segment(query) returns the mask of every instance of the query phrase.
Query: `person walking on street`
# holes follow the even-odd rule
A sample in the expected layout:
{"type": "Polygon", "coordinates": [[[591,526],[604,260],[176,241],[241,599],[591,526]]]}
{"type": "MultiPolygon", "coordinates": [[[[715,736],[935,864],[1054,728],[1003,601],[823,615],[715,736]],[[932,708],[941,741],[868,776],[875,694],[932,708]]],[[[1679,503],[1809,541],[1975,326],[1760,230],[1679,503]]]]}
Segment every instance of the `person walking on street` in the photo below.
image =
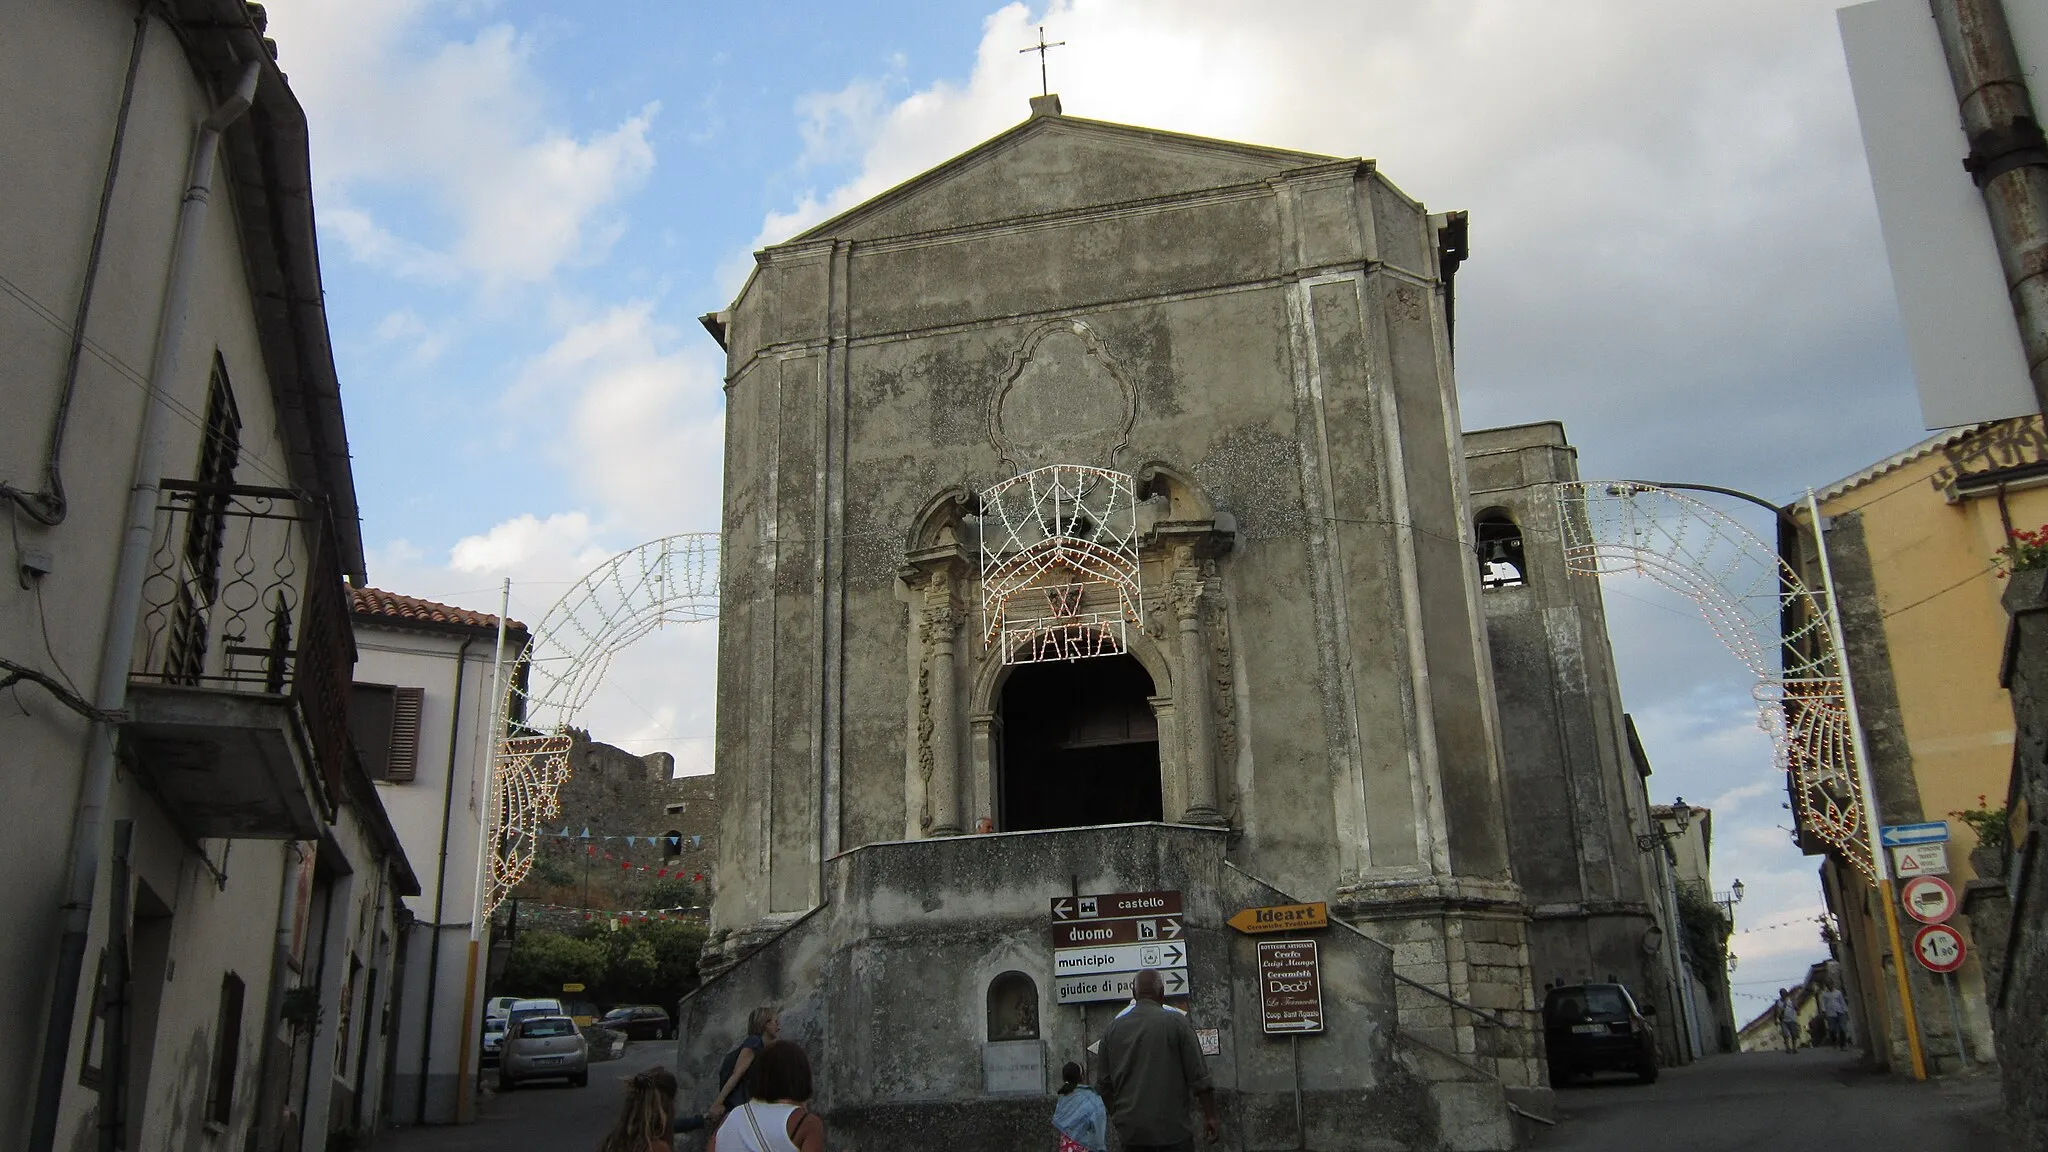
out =
{"type": "Polygon", "coordinates": [[[1058,1152],[1107,1152],[1106,1109],[1103,1100],[1093,1088],[1083,1082],[1084,1074],[1080,1064],[1070,1061],[1063,1067],[1063,1080],[1052,1121],[1059,1135],[1058,1152]]]}
{"type": "Polygon", "coordinates": [[[800,1046],[790,1041],[772,1040],[753,1057],[749,1099],[730,1111],[712,1137],[708,1152],[825,1152],[825,1128],[822,1118],[804,1107],[814,1090],[809,1060],[800,1046]]]}
{"type": "Polygon", "coordinates": [[[1203,1115],[1202,1136],[1209,1144],[1219,1140],[1221,1129],[1211,1078],[1200,1050],[1200,1043],[1186,1014],[1166,1009],[1161,973],[1148,968],[1136,974],[1133,990],[1137,1003],[1111,1023],[1100,1042],[1098,1088],[1126,1152],[1192,1152],[1196,1138],[1191,1123],[1191,1097],[1199,1102],[1203,1115]]]}
{"type": "Polygon", "coordinates": [[[1822,991],[1819,998],[1819,1007],[1827,1023],[1827,1039],[1839,1049],[1846,1049],[1848,1045],[1848,1007],[1845,993],[1837,987],[1829,987],[1822,991]]]}
{"type": "Polygon", "coordinates": [[[1799,1047],[1799,1032],[1800,1028],[1794,994],[1792,989],[1782,989],[1776,1009],[1776,1018],[1786,1050],[1790,1054],[1796,1054],[1799,1047]]]}
{"type": "Polygon", "coordinates": [[[749,1012],[746,1037],[724,1057],[718,1072],[719,1087],[713,1104],[706,1114],[708,1125],[717,1127],[728,1111],[741,1105],[749,1098],[748,1085],[753,1062],[766,1045],[779,1037],[779,1015],[772,1006],[760,1006],[749,1012]]]}
{"type": "Polygon", "coordinates": [[[670,1132],[678,1083],[672,1072],[666,1067],[656,1066],[628,1078],[620,1117],[598,1147],[598,1152],[672,1152],[670,1132]]]}

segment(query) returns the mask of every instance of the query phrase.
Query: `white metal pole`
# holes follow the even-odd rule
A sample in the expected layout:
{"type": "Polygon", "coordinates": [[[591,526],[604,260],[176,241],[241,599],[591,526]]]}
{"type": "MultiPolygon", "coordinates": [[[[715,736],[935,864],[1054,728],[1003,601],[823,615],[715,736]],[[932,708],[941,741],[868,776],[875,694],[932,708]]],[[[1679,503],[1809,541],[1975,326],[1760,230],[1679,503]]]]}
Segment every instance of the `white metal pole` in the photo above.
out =
{"type": "Polygon", "coordinates": [[[1926,1079],[1923,1048],[1906,965],[1908,960],[1899,928],[1890,867],[1881,840],[1879,807],[1865,733],[1861,721],[1831,567],[1825,530],[1814,492],[1809,487],[1805,501],[1811,520],[1826,601],[1827,622],[1835,649],[1849,726],[1867,841],[1892,946],[1897,984],[1914,1079],[1926,1079]]]}
{"type": "Polygon", "coordinates": [[[511,581],[509,577],[503,581],[492,666],[492,702],[491,721],[484,747],[483,781],[476,861],[476,878],[470,935],[472,941],[479,940],[489,873],[487,851],[495,813],[497,774],[504,735],[506,688],[502,681],[503,655],[507,629],[511,581]]]}

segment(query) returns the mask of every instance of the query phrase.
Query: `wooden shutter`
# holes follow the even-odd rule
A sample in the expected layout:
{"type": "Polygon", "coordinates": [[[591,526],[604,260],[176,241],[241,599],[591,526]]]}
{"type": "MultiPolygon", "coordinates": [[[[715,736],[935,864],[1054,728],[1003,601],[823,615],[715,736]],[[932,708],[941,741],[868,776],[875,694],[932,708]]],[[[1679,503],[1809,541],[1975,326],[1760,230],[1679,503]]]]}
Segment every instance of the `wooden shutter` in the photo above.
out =
{"type": "Polygon", "coordinates": [[[391,735],[385,780],[397,782],[414,780],[417,768],[423,689],[416,687],[397,687],[394,694],[391,735]]]}

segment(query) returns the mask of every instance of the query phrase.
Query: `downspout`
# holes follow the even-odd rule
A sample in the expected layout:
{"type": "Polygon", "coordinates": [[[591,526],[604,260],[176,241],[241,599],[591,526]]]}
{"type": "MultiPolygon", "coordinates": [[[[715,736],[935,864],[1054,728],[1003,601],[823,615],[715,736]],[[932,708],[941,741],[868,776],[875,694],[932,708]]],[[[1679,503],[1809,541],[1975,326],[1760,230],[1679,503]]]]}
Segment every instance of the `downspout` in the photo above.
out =
{"type": "Polygon", "coordinates": [[[92,300],[102,256],[111,200],[117,181],[134,92],[149,22],[148,4],[138,5],[133,39],[93,233],[73,321],[57,406],[48,435],[42,487],[34,493],[0,482],[0,494],[10,498],[35,521],[51,528],[65,521],[68,509],[61,478],[61,457],[69,410],[76,390],[92,300]]]}
{"type": "Polygon", "coordinates": [[[467,653],[475,637],[466,635],[458,651],[454,690],[449,713],[451,727],[444,785],[444,799],[436,877],[436,886],[428,961],[427,985],[422,1006],[423,1022],[418,1093],[414,1124],[425,1125],[439,968],[439,960],[445,899],[449,841],[456,759],[461,728],[461,703],[467,653]]]}
{"type": "Polygon", "coordinates": [[[99,714],[91,721],[80,800],[74,816],[61,935],[45,1029],[28,1149],[32,1152],[50,1152],[54,1146],[83,963],[91,925],[105,811],[114,774],[117,736],[115,717],[125,708],[128,680],[159,492],[171,395],[179,379],[181,351],[200,239],[209,207],[217,153],[223,132],[252,106],[262,72],[260,60],[248,63],[236,88],[200,125],[191,155],[188,180],[173,241],[121,545],[102,644],[95,701],[99,714]]]}
{"type": "Polygon", "coordinates": [[[2037,403],[2048,412],[2048,144],[2037,118],[2001,0],[1930,0],[1929,6],[1944,51],[1970,152],[1963,164],[1980,191],[2005,278],[2037,403]]]}

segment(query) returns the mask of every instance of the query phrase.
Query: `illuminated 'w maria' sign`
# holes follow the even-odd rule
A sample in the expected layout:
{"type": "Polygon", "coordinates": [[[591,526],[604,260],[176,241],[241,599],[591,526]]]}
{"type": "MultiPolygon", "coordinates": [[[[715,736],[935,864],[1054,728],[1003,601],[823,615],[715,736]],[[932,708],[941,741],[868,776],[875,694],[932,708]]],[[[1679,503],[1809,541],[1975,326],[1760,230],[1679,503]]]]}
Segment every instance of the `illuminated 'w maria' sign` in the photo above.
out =
{"type": "Polygon", "coordinates": [[[986,489],[981,496],[981,551],[984,642],[1006,663],[1068,660],[1126,652],[1126,627],[1141,623],[1135,484],[1130,475],[1094,467],[1055,465],[1029,471],[986,489]]]}

